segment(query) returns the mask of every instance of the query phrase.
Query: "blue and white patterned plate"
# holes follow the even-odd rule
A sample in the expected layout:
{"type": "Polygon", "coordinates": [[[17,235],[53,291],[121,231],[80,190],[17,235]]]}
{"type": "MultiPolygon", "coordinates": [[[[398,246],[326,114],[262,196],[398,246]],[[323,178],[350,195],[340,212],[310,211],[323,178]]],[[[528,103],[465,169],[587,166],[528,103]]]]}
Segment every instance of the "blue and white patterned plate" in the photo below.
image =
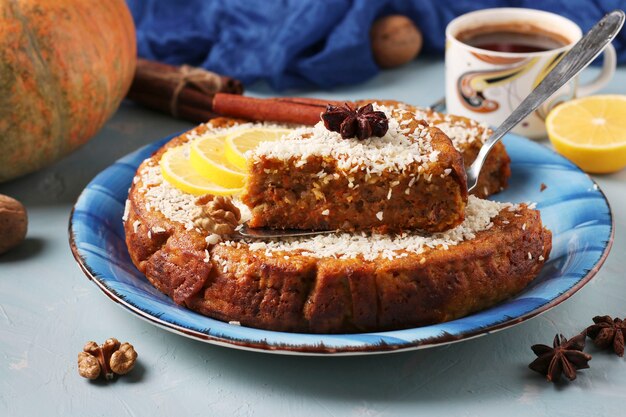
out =
{"type": "Polygon", "coordinates": [[[503,140],[512,159],[512,178],[507,190],[495,196],[496,200],[516,202],[536,201],[544,223],[553,232],[553,248],[549,260],[538,277],[521,293],[515,297],[486,310],[446,323],[397,331],[354,334],[320,335],[277,332],[232,325],[206,317],[179,306],[152,286],[134,266],[127,251],[121,219],[128,190],[138,165],[171,138],[167,138],[145,147],[121,159],[94,178],[80,195],[70,219],[70,244],[75,257],[83,271],[109,297],[133,313],[168,330],[210,343],[245,349],[291,354],[358,354],[387,352],[429,347],[487,334],[514,325],[544,312],[567,299],[594,276],[608,255],[613,238],[613,220],[608,202],[594,181],[570,162],[547,148],[522,137],[510,135],[503,140]],[[541,192],[542,183],[548,187],[541,192]]]}

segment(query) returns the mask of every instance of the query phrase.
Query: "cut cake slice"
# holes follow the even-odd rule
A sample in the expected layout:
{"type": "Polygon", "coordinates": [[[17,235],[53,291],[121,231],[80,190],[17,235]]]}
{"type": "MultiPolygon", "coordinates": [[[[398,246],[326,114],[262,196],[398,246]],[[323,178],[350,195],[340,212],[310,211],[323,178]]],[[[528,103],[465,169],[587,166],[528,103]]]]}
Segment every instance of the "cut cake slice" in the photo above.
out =
{"type": "Polygon", "coordinates": [[[383,137],[372,137],[361,141],[354,138],[343,139],[340,133],[329,131],[322,122],[311,128],[303,128],[274,142],[263,142],[248,155],[248,176],[241,200],[250,208],[252,215],[249,225],[255,228],[295,229],[393,232],[416,229],[431,232],[444,231],[456,226],[463,221],[468,196],[462,155],[455,149],[450,140],[442,131],[415,117],[413,112],[376,105],[376,109],[387,114],[389,129],[383,137]]]}

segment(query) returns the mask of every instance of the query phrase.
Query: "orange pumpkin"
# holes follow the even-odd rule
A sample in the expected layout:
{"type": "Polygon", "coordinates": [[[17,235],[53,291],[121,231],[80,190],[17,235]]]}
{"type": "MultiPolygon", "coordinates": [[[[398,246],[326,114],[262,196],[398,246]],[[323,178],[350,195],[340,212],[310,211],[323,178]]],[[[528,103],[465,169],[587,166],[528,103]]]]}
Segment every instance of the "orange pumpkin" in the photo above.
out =
{"type": "Polygon", "coordinates": [[[82,145],[98,131],[116,110],[129,88],[134,74],[136,61],[136,44],[134,24],[124,0],[13,0],[0,2],[0,182],[8,180],[44,167],[82,145]]]}

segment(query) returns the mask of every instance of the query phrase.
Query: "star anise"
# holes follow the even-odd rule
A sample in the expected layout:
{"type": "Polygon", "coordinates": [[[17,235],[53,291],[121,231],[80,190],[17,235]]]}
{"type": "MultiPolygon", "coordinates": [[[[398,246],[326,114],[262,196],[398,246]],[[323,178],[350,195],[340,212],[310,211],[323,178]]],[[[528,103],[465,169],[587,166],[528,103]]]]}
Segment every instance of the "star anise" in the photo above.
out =
{"type": "Polygon", "coordinates": [[[613,319],[609,316],[595,316],[593,320],[595,324],[588,327],[587,330],[587,334],[598,348],[606,349],[611,347],[618,356],[623,357],[624,355],[624,336],[626,332],[626,321],[618,318],[613,319]]]}
{"type": "Polygon", "coordinates": [[[381,137],[385,135],[388,129],[388,120],[384,112],[380,111],[374,111],[371,103],[354,110],[347,102],[343,106],[328,105],[325,112],[322,115],[322,119],[326,128],[331,131],[337,132],[341,134],[342,138],[346,139],[355,137],[360,140],[363,140],[374,136],[381,137]]]}
{"type": "Polygon", "coordinates": [[[582,369],[589,368],[588,362],[593,357],[583,352],[586,335],[584,332],[568,340],[562,335],[557,334],[554,339],[552,348],[546,345],[540,344],[533,345],[531,348],[538,357],[529,366],[530,369],[545,375],[548,381],[559,381],[562,372],[570,381],[576,379],[576,371],[582,369]]]}

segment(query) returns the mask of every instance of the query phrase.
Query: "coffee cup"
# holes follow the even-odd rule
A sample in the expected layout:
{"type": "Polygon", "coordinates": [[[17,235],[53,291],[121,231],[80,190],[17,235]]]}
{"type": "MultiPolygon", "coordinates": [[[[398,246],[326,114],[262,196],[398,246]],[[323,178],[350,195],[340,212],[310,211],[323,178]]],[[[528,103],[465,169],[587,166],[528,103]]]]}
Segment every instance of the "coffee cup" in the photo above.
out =
{"type": "MultiPolygon", "coordinates": [[[[448,113],[465,116],[493,126],[500,125],[582,36],[582,29],[571,20],[553,13],[538,10],[521,8],[493,8],[467,13],[451,21],[446,28],[446,105],[448,113]]],[[[581,84],[577,77],[560,89],[532,114],[520,123],[513,131],[524,136],[537,139],[546,136],[545,119],[549,111],[560,102],[594,93],[606,85],[615,73],[616,63],[615,49],[610,44],[604,51],[603,67],[596,78],[585,84],[581,84]]]]}

